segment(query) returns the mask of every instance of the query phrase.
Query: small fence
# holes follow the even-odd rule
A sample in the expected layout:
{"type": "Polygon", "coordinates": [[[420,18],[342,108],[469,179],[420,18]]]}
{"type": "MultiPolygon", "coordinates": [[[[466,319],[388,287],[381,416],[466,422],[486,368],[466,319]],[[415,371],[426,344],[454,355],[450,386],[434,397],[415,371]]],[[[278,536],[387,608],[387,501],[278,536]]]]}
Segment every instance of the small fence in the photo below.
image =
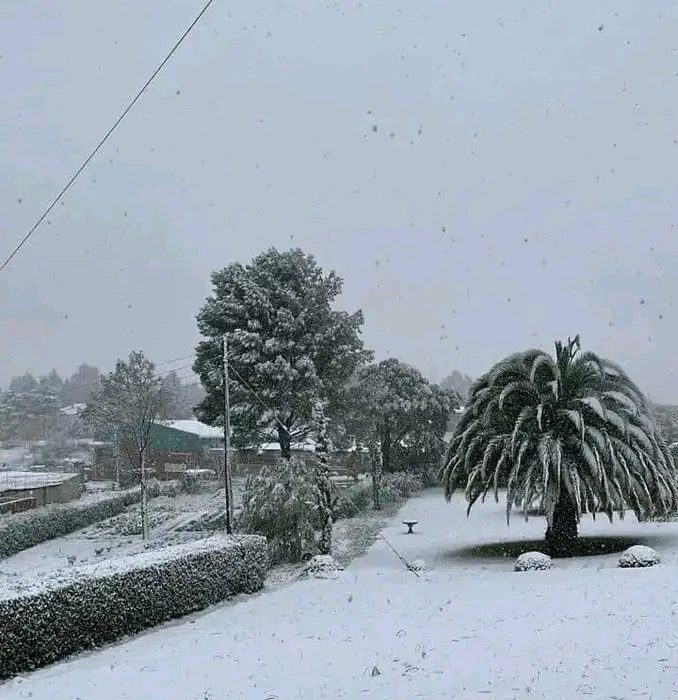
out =
{"type": "MultiPolygon", "coordinates": [[[[368,477],[368,473],[356,472],[335,464],[330,464],[330,478],[333,484],[339,488],[346,488],[361,482],[368,477]]],[[[234,465],[233,476],[243,478],[256,475],[260,473],[262,469],[273,466],[274,462],[255,462],[251,461],[246,464],[241,463],[234,465]]]]}
{"type": "Polygon", "coordinates": [[[4,498],[0,497],[0,514],[12,514],[22,512],[36,508],[37,500],[35,497],[12,498],[4,498]]]}

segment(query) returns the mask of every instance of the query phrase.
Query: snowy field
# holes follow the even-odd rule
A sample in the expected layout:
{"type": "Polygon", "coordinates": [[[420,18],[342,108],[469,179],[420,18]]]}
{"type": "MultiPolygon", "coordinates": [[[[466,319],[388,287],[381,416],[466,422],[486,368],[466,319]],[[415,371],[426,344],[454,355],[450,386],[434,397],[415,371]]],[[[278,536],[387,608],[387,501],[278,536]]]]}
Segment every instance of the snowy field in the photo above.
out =
{"type": "Polygon", "coordinates": [[[609,545],[609,536],[652,545],[663,557],[663,565],[650,569],[618,569],[618,553],[556,561],[550,572],[513,573],[511,558],[525,547],[503,547],[496,543],[542,537],[543,520],[536,518],[527,523],[516,517],[507,530],[501,505],[480,507],[467,519],[461,498],[448,505],[437,490],[411,499],[388,523],[383,534],[410,560],[423,559],[431,570],[416,579],[380,539],[336,580],[299,581],[232,602],[133,639],[6,683],[0,690],[2,700],[15,698],[189,700],[317,698],[555,698],[664,699],[678,693],[678,671],[676,603],[678,596],[678,524],[584,522],[583,535],[600,537],[598,544],[609,545]],[[401,521],[408,516],[420,520],[414,535],[405,535],[401,521]]]}

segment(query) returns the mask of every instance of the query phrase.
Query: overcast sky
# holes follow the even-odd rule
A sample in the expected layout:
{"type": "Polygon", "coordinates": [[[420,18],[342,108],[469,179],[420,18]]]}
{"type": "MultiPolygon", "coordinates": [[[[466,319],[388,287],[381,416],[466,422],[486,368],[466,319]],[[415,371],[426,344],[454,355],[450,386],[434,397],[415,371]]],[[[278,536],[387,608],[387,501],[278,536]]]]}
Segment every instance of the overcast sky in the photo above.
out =
{"type": "MultiPolygon", "coordinates": [[[[158,362],[191,353],[196,342],[195,315],[210,290],[210,272],[235,260],[246,262],[267,246],[303,248],[346,279],[340,306],[365,311],[364,338],[379,358],[396,355],[438,380],[454,368],[475,376],[508,353],[580,333],[584,347],[621,362],[653,399],[678,402],[678,374],[674,371],[678,331],[678,195],[678,13],[674,2],[625,0],[437,2],[277,0],[218,0],[55,212],[0,277],[0,385],[22,370],[70,372],[83,360],[107,369],[116,358],[140,347],[158,362]]],[[[0,0],[0,256],[3,260],[96,143],[196,13],[203,0],[0,0]]]]}

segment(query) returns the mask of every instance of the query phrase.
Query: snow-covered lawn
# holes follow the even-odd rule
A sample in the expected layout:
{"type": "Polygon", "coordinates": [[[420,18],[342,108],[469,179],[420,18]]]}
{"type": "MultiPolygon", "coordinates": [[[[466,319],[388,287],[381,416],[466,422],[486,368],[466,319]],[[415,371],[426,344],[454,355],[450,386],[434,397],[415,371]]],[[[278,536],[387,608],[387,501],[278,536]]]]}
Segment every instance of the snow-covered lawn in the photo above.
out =
{"type": "MultiPolygon", "coordinates": [[[[139,535],[141,525],[140,504],[131,506],[119,515],[65,536],[50,540],[0,561],[0,585],[11,585],[11,579],[18,575],[38,575],[68,567],[70,561],[80,564],[97,562],[198,539],[205,537],[205,532],[179,532],[174,529],[183,526],[204,514],[223,510],[224,494],[223,489],[196,494],[181,493],[175,496],[161,496],[149,500],[149,520],[151,527],[151,537],[147,543],[143,543],[139,535]]],[[[111,491],[99,491],[84,495],[82,500],[98,500],[109,496],[111,491]]],[[[234,499],[237,507],[240,501],[242,486],[241,480],[234,480],[234,499]]]]}
{"type": "Polygon", "coordinates": [[[676,602],[678,595],[678,523],[584,522],[584,536],[617,537],[628,537],[628,543],[647,543],[659,552],[663,564],[649,569],[618,569],[618,554],[555,561],[551,571],[514,573],[514,556],[534,545],[508,547],[511,557],[503,557],[501,541],[541,539],[544,523],[538,517],[527,523],[516,517],[507,530],[502,505],[479,505],[468,520],[461,497],[446,505],[439,491],[429,491],[408,501],[382,532],[408,560],[423,559],[430,570],[416,578],[380,539],[335,580],[300,581],[214,608],[205,613],[0,686],[0,698],[179,700],[322,698],[578,698],[670,698],[678,691],[678,670],[676,602]],[[414,535],[406,535],[402,519],[418,519],[414,535]]]}

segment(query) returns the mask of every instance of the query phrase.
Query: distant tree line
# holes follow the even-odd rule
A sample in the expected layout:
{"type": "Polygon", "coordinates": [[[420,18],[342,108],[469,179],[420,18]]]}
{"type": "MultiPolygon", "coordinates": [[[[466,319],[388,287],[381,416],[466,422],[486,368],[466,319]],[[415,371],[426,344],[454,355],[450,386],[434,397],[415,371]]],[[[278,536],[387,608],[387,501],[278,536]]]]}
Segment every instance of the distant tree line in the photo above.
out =
{"type": "MultiPolygon", "coordinates": [[[[0,440],[19,440],[24,441],[47,440],[62,440],[69,437],[83,437],[91,435],[91,426],[78,418],[77,409],[65,414],[61,409],[82,404],[87,405],[100,389],[102,376],[98,367],[82,363],[72,375],[63,379],[55,369],[45,375],[35,377],[30,371],[12,378],[7,389],[0,392],[0,440]]],[[[167,393],[171,398],[171,407],[168,417],[175,419],[186,419],[193,417],[195,406],[202,400],[204,393],[201,387],[194,382],[185,382],[173,371],[162,376],[162,381],[167,393]]]]}

